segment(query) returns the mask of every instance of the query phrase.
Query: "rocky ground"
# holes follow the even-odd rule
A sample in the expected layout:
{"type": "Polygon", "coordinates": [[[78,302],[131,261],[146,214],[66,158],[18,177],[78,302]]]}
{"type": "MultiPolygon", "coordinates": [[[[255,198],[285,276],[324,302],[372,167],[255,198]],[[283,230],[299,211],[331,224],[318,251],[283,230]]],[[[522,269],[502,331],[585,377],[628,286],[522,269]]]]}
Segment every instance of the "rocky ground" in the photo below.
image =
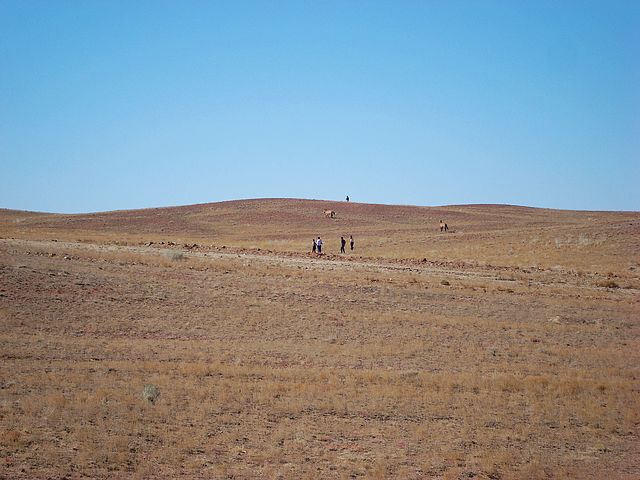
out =
{"type": "Polygon", "coordinates": [[[292,200],[295,220],[278,213],[288,201],[263,201],[79,216],[57,216],[4,211],[0,219],[0,478],[604,478],[640,477],[639,287],[638,214],[543,211],[496,206],[431,208],[337,205],[337,220],[316,218],[327,204],[292,200]],[[357,250],[340,256],[331,242],[343,230],[356,232],[357,250]],[[430,222],[445,213],[459,211],[452,234],[440,235],[430,222]],[[306,252],[315,232],[329,239],[329,254],[319,257],[306,252]],[[156,385],[160,395],[153,403],[142,397],[145,385],[156,385]]]}

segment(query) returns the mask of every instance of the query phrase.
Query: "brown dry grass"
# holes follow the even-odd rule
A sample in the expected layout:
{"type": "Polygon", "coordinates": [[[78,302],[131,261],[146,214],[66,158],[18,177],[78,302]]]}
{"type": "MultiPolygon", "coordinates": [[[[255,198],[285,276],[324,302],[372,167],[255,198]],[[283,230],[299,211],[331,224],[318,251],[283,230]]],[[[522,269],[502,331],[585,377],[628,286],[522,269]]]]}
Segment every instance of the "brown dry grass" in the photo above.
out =
{"type": "Polygon", "coordinates": [[[640,267],[640,216],[635,212],[577,212],[497,205],[430,207],[395,206],[285,199],[261,199],[176,207],[76,215],[39,214],[0,210],[0,237],[51,239],[100,243],[140,244],[149,242],[172,241],[179,244],[199,244],[269,250],[280,252],[305,252],[310,250],[312,237],[320,235],[328,242],[325,246],[328,253],[338,253],[340,236],[353,234],[356,241],[356,254],[378,258],[465,261],[490,265],[571,269],[572,271],[626,273],[630,267],[640,267]],[[439,219],[445,219],[452,228],[446,235],[438,232],[439,219]],[[322,213],[325,208],[335,210],[338,218],[326,219],[322,213]]]}
{"type": "Polygon", "coordinates": [[[296,222],[276,233],[281,201],[187,207],[173,211],[130,212],[73,217],[8,214],[0,217],[0,296],[0,478],[502,478],[636,478],[640,475],[639,318],[636,230],[639,215],[532,211],[501,207],[451,207],[474,237],[459,239],[461,227],[450,221],[457,233],[431,237],[434,243],[422,249],[423,219],[443,212],[399,207],[351,206],[353,213],[335,207],[339,217],[354,214],[358,257],[329,255],[322,259],[293,252],[297,235],[305,251],[313,230],[341,228],[320,217],[311,224],[303,207],[311,205],[321,211],[325,203],[302,202],[296,222]],[[590,238],[593,224],[633,224],[618,231],[612,243],[541,243],[535,268],[526,254],[487,250],[507,250],[514,239],[544,237],[557,218],[570,219],[577,238],[590,238]],[[162,394],[153,406],[142,398],[143,386],[157,384],[162,394]],[[247,225],[264,225],[254,245],[246,239],[247,225]],[[485,228],[475,218],[498,217],[509,233],[501,232],[497,220],[485,228]],[[158,238],[145,230],[169,228],[173,221],[180,226],[158,238]],[[206,229],[223,231],[217,241],[203,242],[206,229]],[[166,244],[195,243],[202,245],[192,250],[166,244]],[[402,215],[403,232],[392,233],[402,215]],[[166,245],[140,246],[152,240],[166,245]]]}

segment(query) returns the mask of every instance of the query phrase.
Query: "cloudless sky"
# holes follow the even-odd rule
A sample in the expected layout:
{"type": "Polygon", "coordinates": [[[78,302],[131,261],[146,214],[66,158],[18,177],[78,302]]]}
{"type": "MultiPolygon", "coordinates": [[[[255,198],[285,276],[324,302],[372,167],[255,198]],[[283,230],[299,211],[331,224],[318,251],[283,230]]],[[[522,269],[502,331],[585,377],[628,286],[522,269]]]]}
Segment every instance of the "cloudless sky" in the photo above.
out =
{"type": "Polygon", "coordinates": [[[500,203],[567,209],[640,210],[640,2],[636,1],[356,1],[230,1],[0,0],[0,207],[55,212],[81,212],[177,205],[243,198],[284,197],[342,200],[348,193],[353,201],[424,205],[500,203]]]}

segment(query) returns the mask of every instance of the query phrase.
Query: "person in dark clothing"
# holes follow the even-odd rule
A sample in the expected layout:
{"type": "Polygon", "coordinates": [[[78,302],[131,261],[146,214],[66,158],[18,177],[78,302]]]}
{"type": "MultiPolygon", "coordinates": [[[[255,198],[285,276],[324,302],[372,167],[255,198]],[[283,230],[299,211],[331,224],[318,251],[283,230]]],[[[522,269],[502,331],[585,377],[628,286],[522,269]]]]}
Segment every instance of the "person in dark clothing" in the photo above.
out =
{"type": "Polygon", "coordinates": [[[350,235],[350,248],[352,252],[354,249],[354,240],[352,235],[350,235]]]}
{"type": "Polygon", "coordinates": [[[346,198],[346,201],[349,202],[349,196],[347,194],[346,198]]]}
{"type": "Polygon", "coordinates": [[[340,253],[345,253],[345,249],[346,241],[341,235],[341,246],[340,253]]]}
{"type": "Polygon", "coordinates": [[[317,246],[316,244],[316,240],[314,237],[312,240],[313,244],[312,245],[312,253],[316,253],[317,246]]]}
{"type": "Polygon", "coordinates": [[[444,226],[444,230],[446,233],[449,229],[447,224],[445,222],[444,226]]]}

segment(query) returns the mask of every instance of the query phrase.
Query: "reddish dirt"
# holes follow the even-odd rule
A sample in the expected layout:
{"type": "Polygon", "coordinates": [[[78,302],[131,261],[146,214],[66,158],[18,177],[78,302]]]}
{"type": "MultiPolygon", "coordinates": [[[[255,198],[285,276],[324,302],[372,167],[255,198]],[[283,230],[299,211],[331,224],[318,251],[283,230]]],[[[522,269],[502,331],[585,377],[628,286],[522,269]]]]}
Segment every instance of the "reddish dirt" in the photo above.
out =
{"type": "Polygon", "coordinates": [[[640,323],[640,214],[632,212],[570,212],[499,206],[406,207],[298,200],[255,200],[172,208],[80,215],[56,215],[0,210],[0,478],[481,478],[640,478],[640,323]],[[338,255],[338,236],[354,234],[356,251],[338,255]],[[308,253],[313,235],[325,237],[327,253],[321,257],[308,253]],[[143,386],[152,382],[162,393],[154,405],[142,399],[143,386]],[[438,232],[441,217],[451,226],[451,233],[438,232]],[[336,210],[337,219],[323,218],[323,209],[336,210]]]}

